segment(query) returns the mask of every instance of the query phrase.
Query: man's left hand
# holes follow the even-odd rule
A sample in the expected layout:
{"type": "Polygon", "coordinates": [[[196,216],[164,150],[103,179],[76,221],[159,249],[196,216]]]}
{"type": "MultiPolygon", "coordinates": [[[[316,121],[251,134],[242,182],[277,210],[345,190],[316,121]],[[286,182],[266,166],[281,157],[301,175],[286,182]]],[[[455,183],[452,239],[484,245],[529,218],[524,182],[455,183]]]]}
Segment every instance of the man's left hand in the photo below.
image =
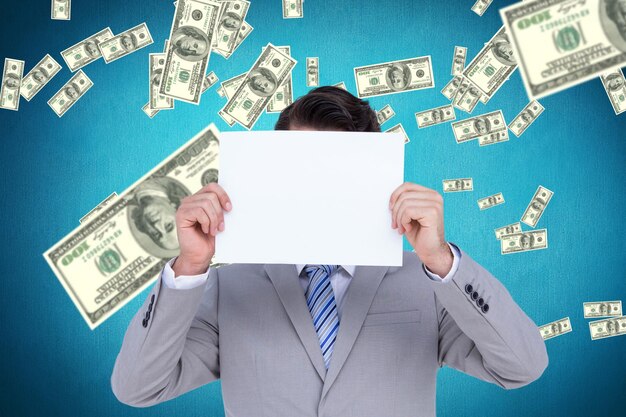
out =
{"type": "Polygon", "coordinates": [[[430,271],[442,277],[448,274],[452,266],[454,258],[449,246],[445,240],[444,235],[443,210],[443,196],[436,191],[411,182],[404,182],[391,194],[389,207],[392,212],[392,228],[397,229],[399,233],[404,233],[419,258],[430,271]]]}

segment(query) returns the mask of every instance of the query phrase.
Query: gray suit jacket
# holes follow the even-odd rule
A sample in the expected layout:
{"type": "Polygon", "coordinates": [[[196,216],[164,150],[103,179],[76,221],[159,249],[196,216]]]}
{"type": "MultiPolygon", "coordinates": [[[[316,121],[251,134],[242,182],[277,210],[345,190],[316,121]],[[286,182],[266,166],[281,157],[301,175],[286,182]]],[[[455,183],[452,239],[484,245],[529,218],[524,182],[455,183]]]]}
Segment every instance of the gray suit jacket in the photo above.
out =
{"type": "Polygon", "coordinates": [[[435,395],[437,372],[444,364],[507,389],[521,387],[538,378],[547,366],[548,358],[544,342],[535,323],[523,312],[500,282],[461,249],[461,256],[457,271],[449,282],[434,281],[427,276],[422,263],[414,252],[404,250],[402,267],[376,266],[357,266],[347,291],[338,333],[328,372],[325,368],[317,335],[293,264],[233,264],[211,269],[206,284],[192,289],[170,289],[159,279],[128,327],[111,376],[112,391],[122,403],[139,407],[151,406],[175,397],[220,378],[226,415],[230,417],[397,417],[436,416],[435,395]]]}

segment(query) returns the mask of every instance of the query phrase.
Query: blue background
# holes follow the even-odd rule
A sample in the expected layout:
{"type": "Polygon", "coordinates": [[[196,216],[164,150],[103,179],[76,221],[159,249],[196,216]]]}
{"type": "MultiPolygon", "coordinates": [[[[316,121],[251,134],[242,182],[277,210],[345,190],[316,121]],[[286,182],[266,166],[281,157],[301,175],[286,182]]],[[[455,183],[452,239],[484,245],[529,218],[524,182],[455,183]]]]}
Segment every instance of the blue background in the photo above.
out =
{"type": "MultiPolygon", "coordinates": [[[[446,239],[458,244],[506,285],[516,301],[538,325],[569,316],[574,331],[546,342],[551,363],[541,378],[530,385],[511,392],[445,367],[439,372],[437,400],[438,416],[623,416],[626,393],[626,336],[592,342],[582,308],[583,301],[622,299],[626,303],[624,194],[626,151],[626,115],[615,116],[599,79],[540,100],[546,110],[521,138],[481,148],[474,142],[456,144],[449,124],[418,130],[413,113],[449,103],[439,92],[449,80],[454,45],[467,46],[469,62],[502,24],[497,9],[512,3],[496,0],[482,18],[470,11],[473,0],[451,3],[436,0],[356,1],[305,1],[303,19],[282,20],[280,0],[253,0],[246,19],[255,29],[228,61],[213,53],[209,65],[222,81],[249,69],[265,44],[288,45],[298,63],[293,72],[295,98],[305,93],[305,56],[319,56],[321,85],[343,82],[355,93],[353,67],[431,54],[436,88],[372,98],[369,104],[378,109],[389,103],[398,114],[383,126],[384,130],[401,121],[412,141],[406,145],[405,179],[441,191],[443,178],[473,177],[475,190],[469,193],[445,194],[446,239]],[[519,220],[539,184],[556,192],[537,228],[549,228],[549,249],[502,256],[493,229],[519,220]],[[476,199],[502,191],[507,203],[480,212],[476,199]]],[[[200,106],[177,102],[176,109],[148,118],[140,109],[148,101],[148,53],[161,51],[169,32],[174,9],[171,0],[101,1],[74,1],[71,22],[50,20],[50,0],[1,1],[0,56],[26,60],[25,74],[48,52],[65,68],[30,102],[21,101],[19,112],[0,111],[1,157],[0,200],[3,261],[0,265],[0,376],[0,416],[92,415],[219,416],[224,414],[219,381],[149,409],[134,409],[118,402],[110,389],[110,376],[126,327],[146,296],[148,289],[94,331],[90,331],[41,254],[78,225],[78,219],[113,191],[121,192],[212,121],[223,131],[231,130],[216,113],[224,103],[213,87],[203,95],[200,106]],[[145,21],[155,41],[152,45],[107,65],[101,60],[82,68],[95,84],[61,119],[47,106],[47,101],[71,76],[59,52],[109,25],[114,35],[145,21]]],[[[518,70],[487,105],[478,104],[473,116],[501,108],[508,122],[528,103],[518,70]]],[[[253,128],[271,131],[278,116],[264,114],[253,128]]],[[[457,109],[457,120],[471,117],[457,109]]]]}

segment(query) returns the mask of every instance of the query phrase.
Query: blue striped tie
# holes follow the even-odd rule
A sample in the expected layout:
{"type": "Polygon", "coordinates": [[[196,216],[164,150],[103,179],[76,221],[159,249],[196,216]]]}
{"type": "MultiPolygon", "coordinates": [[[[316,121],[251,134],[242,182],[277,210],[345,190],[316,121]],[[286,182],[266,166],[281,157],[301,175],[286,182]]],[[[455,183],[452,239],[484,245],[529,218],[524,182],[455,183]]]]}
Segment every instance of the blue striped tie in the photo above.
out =
{"type": "Polygon", "coordinates": [[[326,368],[328,369],[332,352],[339,326],[339,318],[333,290],[330,281],[330,276],[338,269],[339,265],[306,265],[304,268],[309,278],[309,283],[305,295],[308,307],[313,319],[313,323],[318,336],[326,368]]]}

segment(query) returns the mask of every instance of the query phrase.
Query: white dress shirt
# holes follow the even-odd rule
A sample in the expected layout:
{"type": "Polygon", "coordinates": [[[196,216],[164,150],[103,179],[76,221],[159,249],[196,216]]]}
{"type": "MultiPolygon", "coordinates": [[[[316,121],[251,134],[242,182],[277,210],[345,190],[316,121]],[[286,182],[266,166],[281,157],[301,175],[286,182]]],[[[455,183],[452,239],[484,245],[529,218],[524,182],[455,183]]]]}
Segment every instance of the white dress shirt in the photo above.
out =
{"type": "MultiPolygon", "coordinates": [[[[176,258],[176,256],[166,263],[162,275],[162,280],[168,288],[179,289],[190,289],[203,284],[208,278],[210,266],[205,273],[194,275],[181,275],[176,277],[171,266],[176,258]]],[[[336,272],[330,278],[330,280],[337,306],[337,311],[340,318],[345,294],[355,270],[355,265],[340,265],[336,272]]],[[[452,251],[454,259],[451,269],[446,276],[442,278],[438,275],[430,271],[425,266],[425,270],[430,278],[436,281],[445,282],[449,281],[458,268],[458,264],[461,256],[459,249],[455,245],[448,243],[452,251]]],[[[306,273],[302,273],[305,264],[296,264],[296,271],[300,279],[300,283],[305,294],[308,284],[308,277],[306,273]]]]}

